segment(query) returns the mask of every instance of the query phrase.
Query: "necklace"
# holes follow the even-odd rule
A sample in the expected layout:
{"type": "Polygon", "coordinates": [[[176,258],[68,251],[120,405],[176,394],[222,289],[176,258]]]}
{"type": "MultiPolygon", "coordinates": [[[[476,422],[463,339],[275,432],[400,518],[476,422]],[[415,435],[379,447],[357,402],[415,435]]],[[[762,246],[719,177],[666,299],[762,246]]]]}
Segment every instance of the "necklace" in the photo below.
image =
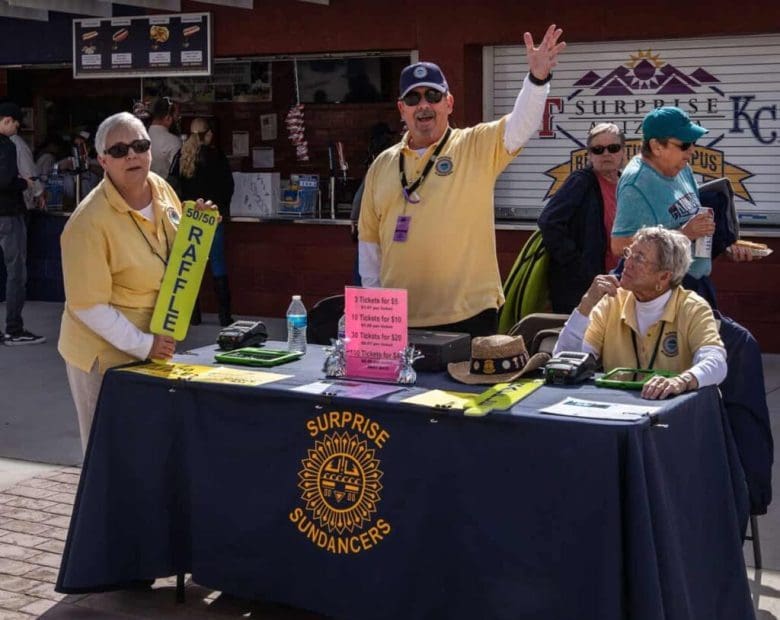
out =
{"type": "MultiPolygon", "coordinates": [[[[147,237],[132,214],[128,211],[128,215],[135,226],[145,241],[152,253],[162,262],[165,267],[167,267],[167,258],[163,258],[157,251],[147,237]]],[[[165,238],[166,254],[170,253],[169,241],[164,223],[162,223],[162,228],[165,238]]]]}
{"type": "MultiPolygon", "coordinates": [[[[652,369],[656,358],[663,333],[665,322],[661,320],[658,335],[653,352],[648,365],[647,369],[652,369]]],[[[637,368],[642,368],[635,334],[632,328],[631,331],[631,337],[637,364],[637,368]]]]}
{"type": "Polygon", "coordinates": [[[419,203],[421,199],[416,191],[422,184],[432,168],[451,134],[451,129],[449,126],[442,139],[425,166],[420,176],[410,185],[405,174],[405,164],[403,150],[399,154],[399,171],[403,195],[406,202],[413,204],[419,203]]]}

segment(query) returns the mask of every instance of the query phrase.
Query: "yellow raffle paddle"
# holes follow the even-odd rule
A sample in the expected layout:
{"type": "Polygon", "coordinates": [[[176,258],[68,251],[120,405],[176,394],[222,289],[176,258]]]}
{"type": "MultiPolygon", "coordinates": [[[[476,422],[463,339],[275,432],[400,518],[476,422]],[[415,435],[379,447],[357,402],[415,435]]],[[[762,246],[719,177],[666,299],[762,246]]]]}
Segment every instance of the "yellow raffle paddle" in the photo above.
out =
{"type": "Polygon", "coordinates": [[[186,336],[190,320],[207,262],[218,220],[217,210],[196,210],[194,201],[185,201],[182,206],[183,213],[169,257],[168,262],[153,314],[150,328],[152,333],[171,336],[178,341],[183,340],[186,336]]]}

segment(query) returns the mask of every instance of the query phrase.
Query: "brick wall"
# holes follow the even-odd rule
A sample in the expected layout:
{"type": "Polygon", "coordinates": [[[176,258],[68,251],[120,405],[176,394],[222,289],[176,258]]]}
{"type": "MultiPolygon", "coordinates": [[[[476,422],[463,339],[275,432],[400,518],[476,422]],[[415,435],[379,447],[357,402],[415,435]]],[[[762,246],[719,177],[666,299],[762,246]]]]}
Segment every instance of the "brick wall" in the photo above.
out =
{"type": "MultiPolygon", "coordinates": [[[[266,316],[284,316],[292,294],[302,294],[304,302],[309,308],[320,298],[343,292],[344,286],[352,283],[352,269],[357,246],[351,241],[348,225],[299,224],[290,222],[270,222],[266,223],[230,223],[226,232],[226,242],[229,278],[233,300],[233,313],[266,316]]],[[[217,311],[208,269],[201,291],[204,311],[217,311]]]]}

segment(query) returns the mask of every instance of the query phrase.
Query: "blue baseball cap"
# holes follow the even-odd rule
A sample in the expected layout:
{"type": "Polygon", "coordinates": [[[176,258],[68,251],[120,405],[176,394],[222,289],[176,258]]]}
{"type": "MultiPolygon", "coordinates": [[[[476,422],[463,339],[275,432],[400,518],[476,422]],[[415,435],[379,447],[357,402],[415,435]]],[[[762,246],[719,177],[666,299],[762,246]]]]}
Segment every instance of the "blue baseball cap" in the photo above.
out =
{"type": "Polygon", "coordinates": [[[443,73],[440,68],[436,64],[428,62],[418,62],[404,68],[401,73],[400,80],[400,98],[403,98],[407,93],[415,88],[422,86],[429,87],[444,93],[448,92],[448,85],[443,73]]]}
{"type": "Polygon", "coordinates": [[[706,128],[696,125],[690,118],[687,113],[678,107],[666,106],[654,109],[646,115],[642,124],[643,140],[648,141],[653,138],[675,138],[683,142],[695,142],[702,136],[709,132],[706,128]]]}

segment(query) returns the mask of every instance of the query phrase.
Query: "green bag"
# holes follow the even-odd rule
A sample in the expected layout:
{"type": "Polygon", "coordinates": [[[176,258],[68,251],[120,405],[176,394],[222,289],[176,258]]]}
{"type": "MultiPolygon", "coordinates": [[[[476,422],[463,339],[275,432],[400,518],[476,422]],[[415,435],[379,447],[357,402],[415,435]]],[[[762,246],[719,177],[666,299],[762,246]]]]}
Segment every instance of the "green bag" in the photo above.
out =
{"type": "Polygon", "coordinates": [[[548,274],[549,256],[544,246],[541,232],[537,228],[525,243],[504,284],[505,303],[500,312],[499,319],[499,333],[506,334],[520,319],[529,314],[546,311],[549,305],[549,295],[548,274]]]}

